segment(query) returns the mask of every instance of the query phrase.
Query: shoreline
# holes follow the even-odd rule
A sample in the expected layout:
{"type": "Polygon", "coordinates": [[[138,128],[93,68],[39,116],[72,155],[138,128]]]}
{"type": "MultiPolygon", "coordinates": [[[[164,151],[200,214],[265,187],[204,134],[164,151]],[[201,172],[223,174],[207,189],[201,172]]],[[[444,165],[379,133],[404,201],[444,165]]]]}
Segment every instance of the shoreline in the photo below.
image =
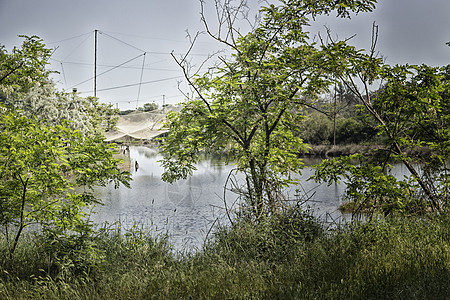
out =
{"type": "MultiPolygon", "coordinates": [[[[300,153],[300,157],[321,157],[323,158],[344,156],[356,154],[364,154],[368,156],[376,155],[377,152],[385,149],[385,145],[372,145],[350,144],[346,144],[344,145],[309,145],[310,149],[308,151],[304,151],[300,153]]],[[[407,149],[405,152],[407,155],[415,157],[422,157],[426,156],[430,154],[430,150],[426,147],[416,147],[411,149],[407,149]]]]}

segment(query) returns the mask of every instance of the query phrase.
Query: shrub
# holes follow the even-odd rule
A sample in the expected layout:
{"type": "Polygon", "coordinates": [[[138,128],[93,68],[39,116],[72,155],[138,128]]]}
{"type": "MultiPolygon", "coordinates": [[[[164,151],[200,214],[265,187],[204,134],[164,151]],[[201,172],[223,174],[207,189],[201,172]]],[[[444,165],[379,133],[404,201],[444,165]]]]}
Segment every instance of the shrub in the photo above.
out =
{"type": "Polygon", "coordinates": [[[332,140],[332,134],[333,126],[332,122],[328,117],[321,113],[317,112],[312,112],[302,121],[301,126],[302,130],[299,134],[302,139],[307,143],[316,145],[326,143],[324,144],[329,144],[330,137],[332,140]]]}
{"type": "Polygon", "coordinates": [[[367,124],[358,120],[354,118],[350,117],[351,118],[340,118],[336,120],[336,144],[349,144],[360,143],[369,141],[376,136],[376,130],[367,124]]]}
{"type": "Polygon", "coordinates": [[[323,234],[323,230],[318,221],[312,216],[298,207],[288,207],[281,212],[265,218],[261,219],[257,223],[243,219],[239,220],[230,227],[219,228],[215,233],[214,237],[205,248],[233,260],[244,260],[271,261],[273,262],[287,260],[293,247],[312,241],[323,234]]]}

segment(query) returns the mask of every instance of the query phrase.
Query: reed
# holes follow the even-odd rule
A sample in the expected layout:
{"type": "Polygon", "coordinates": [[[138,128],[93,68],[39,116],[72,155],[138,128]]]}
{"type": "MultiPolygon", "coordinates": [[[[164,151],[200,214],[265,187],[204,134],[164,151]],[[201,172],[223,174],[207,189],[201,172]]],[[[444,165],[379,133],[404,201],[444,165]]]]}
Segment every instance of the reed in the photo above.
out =
{"type": "Polygon", "coordinates": [[[243,220],[230,227],[219,228],[201,251],[177,253],[171,248],[165,236],[155,236],[144,230],[133,230],[124,233],[117,230],[99,232],[98,247],[103,250],[104,260],[88,273],[62,277],[48,271],[52,269],[51,263],[35,237],[29,235],[21,245],[13,261],[9,260],[5,254],[4,240],[0,242],[0,299],[235,299],[405,299],[448,299],[450,292],[450,218],[448,213],[434,216],[384,218],[368,223],[352,223],[327,230],[315,219],[301,212],[290,212],[254,224],[243,220]]]}

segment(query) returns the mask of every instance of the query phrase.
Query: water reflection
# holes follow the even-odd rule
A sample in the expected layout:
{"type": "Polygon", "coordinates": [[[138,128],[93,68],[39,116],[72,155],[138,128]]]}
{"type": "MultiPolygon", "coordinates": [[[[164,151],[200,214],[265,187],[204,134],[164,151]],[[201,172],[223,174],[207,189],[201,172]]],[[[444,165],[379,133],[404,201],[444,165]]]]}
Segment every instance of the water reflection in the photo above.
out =
{"type": "MultiPolygon", "coordinates": [[[[173,244],[179,249],[186,247],[199,247],[213,222],[227,223],[223,200],[224,192],[223,186],[233,166],[225,164],[224,158],[219,156],[206,158],[197,165],[197,169],[192,176],[185,180],[180,180],[172,184],[165,183],[160,179],[163,171],[158,162],[162,156],[154,149],[142,146],[130,147],[130,155],[133,179],[130,189],[122,186],[116,190],[112,184],[106,187],[97,189],[97,196],[103,200],[104,205],[97,208],[93,220],[98,223],[119,221],[123,227],[129,228],[135,224],[151,229],[157,233],[168,233],[173,244]]],[[[342,217],[338,209],[345,186],[336,184],[329,186],[323,184],[319,186],[313,181],[304,181],[315,172],[307,166],[303,171],[301,184],[285,191],[292,199],[299,190],[300,195],[309,199],[308,204],[313,209],[315,214],[323,218],[336,219],[342,217]]],[[[228,191],[226,195],[227,206],[231,207],[237,196],[228,191]]],[[[237,173],[236,180],[243,181],[243,176],[237,173]]],[[[311,161],[306,161],[305,165],[310,165],[311,161]]]]}

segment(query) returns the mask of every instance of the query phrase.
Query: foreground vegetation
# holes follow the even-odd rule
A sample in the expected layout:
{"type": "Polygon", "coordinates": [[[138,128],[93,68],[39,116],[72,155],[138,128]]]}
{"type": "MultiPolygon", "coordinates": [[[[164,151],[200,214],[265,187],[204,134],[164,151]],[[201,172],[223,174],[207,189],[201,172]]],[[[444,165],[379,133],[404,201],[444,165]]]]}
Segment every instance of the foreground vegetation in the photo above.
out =
{"type": "MultiPolygon", "coordinates": [[[[179,254],[174,253],[164,237],[153,238],[149,233],[134,230],[121,235],[118,229],[102,231],[97,238],[95,244],[101,254],[96,258],[89,256],[89,252],[77,252],[75,246],[72,252],[60,257],[42,246],[37,237],[30,237],[22,242],[13,260],[8,259],[6,255],[1,255],[0,286],[0,298],[5,299],[201,299],[209,298],[222,299],[234,298],[287,299],[448,299],[450,292],[450,218],[448,214],[423,217],[393,217],[367,223],[352,223],[333,230],[325,230],[312,218],[298,210],[292,210],[256,224],[243,221],[227,228],[218,229],[213,239],[200,252],[179,254]]],[[[0,252],[8,251],[3,240],[0,252]]]]}

